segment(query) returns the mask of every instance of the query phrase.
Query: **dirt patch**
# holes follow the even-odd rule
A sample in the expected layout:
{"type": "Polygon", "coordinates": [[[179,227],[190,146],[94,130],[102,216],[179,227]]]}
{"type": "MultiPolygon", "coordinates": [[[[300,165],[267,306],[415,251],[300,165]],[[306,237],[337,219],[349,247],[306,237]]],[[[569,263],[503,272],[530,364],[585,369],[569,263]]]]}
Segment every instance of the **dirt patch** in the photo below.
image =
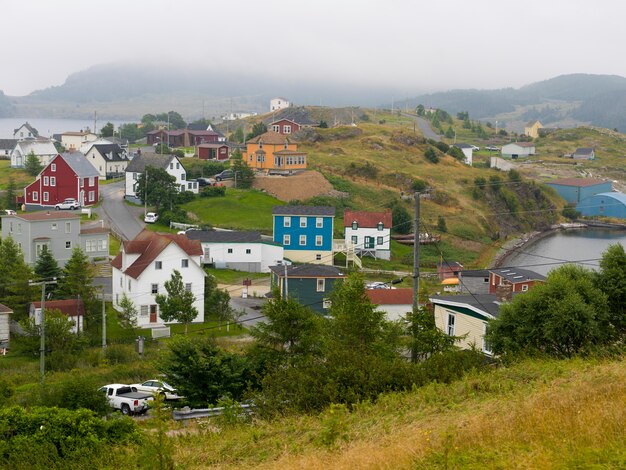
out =
{"type": "Polygon", "coordinates": [[[306,171],[292,176],[259,176],[255,179],[254,188],[262,190],[283,201],[300,200],[306,200],[318,196],[328,196],[339,197],[341,193],[333,189],[332,185],[326,180],[322,174],[316,171],[306,171]]]}

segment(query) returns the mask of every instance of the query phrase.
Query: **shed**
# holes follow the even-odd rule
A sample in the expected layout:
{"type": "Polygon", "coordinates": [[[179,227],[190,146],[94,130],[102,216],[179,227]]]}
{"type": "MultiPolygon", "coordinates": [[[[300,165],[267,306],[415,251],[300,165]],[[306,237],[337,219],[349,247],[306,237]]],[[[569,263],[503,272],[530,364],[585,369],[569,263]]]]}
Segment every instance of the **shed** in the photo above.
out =
{"type": "Polygon", "coordinates": [[[577,205],[576,210],[585,216],[599,216],[612,217],[626,219],[626,194],[619,192],[606,192],[602,193],[596,194],[583,200],[577,205]]]}
{"type": "Polygon", "coordinates": [[[535,154],[535,144],[531,142],[515,142],[502,146],[501,153],[502,157],[515,159],[519,157],[527,157],[535,154]]]}
{"type": "Polygon", "coordinates": [[[559,195],[569,203],[574,204],[578,203],[587,198],[599,193],[612,192],[612,182],[603,180],[590,178],[566,178],[548,182],[547,185],[555,189],[559,195]]]}

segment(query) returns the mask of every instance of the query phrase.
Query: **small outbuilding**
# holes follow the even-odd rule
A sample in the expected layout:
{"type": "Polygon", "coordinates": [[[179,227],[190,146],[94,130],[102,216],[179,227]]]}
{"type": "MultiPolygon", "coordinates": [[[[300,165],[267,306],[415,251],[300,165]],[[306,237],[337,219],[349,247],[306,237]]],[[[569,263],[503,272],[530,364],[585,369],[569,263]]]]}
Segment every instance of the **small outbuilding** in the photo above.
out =
{"type": "Polygon", "coordinates": [[[527,157],[536,153],[535,144],[531,142],[515,142],[502,146],[501,153],[502,157],[515,159],[520,158],[527,157]]]}
{"type": "Polygon", "coordinates": [[[587,198],[599,193],[612,192],[612,182],[603,180],[590,178],[566,178],[548,182],[547,185],[555,189],[561,197],[571,204],[576,204],[587,198]]]}
{"type": "Polygon", "coordinates": [[[626,219],[626,194],[619,192],[606,192],[602,193],[596,194],[583,200],[577,205],[576,210],[580,212],[583,216],[602,216],[626,219]]]}

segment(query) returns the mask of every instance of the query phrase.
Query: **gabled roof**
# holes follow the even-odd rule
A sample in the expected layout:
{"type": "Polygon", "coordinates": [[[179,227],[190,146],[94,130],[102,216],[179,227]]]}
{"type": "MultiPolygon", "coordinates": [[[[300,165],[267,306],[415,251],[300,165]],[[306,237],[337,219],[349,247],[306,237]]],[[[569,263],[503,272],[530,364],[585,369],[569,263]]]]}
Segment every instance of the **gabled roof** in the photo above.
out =
{"type": "Polygon", "coordinates": [[[413,290],[410,288],[402,288],[400,289],[367,289],[366,293],[371,302],[376,305],[412,305],[413,301],[413,290]]]}
{"type": "Polygon", "coordinates": [[[169,154],[160,155],[162,154],[143,153],[134,157],[126,168],[126,172],[132,172],[143,173],[148,165],[149,166],[160,168],[167,168],[172,159],[177,158],[176,156],[169,154]]]}
{"type": "MultiPolygon", "coordinates": [[[[54,309],[60,310],[64,314],[68,316],[84,316],[84,304],[83,300],[79,299],[67,299],[65,300],[47,300],[45,303],[45,310],[54,309]]],[[[37,302],[32,302],[31,305],[36,309],[41,309],[41,302],[39,301],[37,302]]]]}
{"type": "Polygon", "coordinates": [[[570,186],[579,187],[586,187],[603,184],[610,182],[604,180],[589,178],[567,178],[563,179],[559,179],[550,181],[545,184],[552,185],[570,186]]]}
{"type": "Polygon", "coordinates": [[[335,207],[329,206],[313,206],[291,205],[286,205],[284,206],[274,206],[272,209],[272,215],[291,215],[314,216],[335,216],[335,207]]]}
{"type": "Polygon", "coordinates": [[[464,267],[461,263],[454,261],[446,262],[448,261],[441,261],[437,263],[437,268],[440,269],[450,269],[454,270],[458,269],[462,270],[464,267]]]}
{"type": "Polygon", "coordinates": [[[270,270],[280,277],[284,277],[286,270],[288,278],[345,278],[345,275],[334,266],[311,264],[306,264],[302,265],[284,265],[270,266],[270,270]]]}
{"type": "Polygon", "coordinates": [[[255,137],[247,141],[247,143],[261,143],[271,145],[283,145],[290,142],[288,138],[284,135],[273,131],[269,131],[265,133],[255,137]]]}
{"type": "Polygon", "coordinates": [[[350,227],[355,220],[357,223],[359,228],[363,227],[368,228],[376,228],[381,221],[385,228],[392,228],[392,214],[390,208],[383,212],[353,211],[349,209],[345,209],[344,214],[344,227],[350,227]]]}
{"type": "Polygon", "coordinates": [[[262,240],[260,232],[252,231],[233,231],[199,230],[191,230],[185,233],[190,240],[199,240],[200,242],[223,243],[248,243],[261,242],[262,240]]]}
{"type": "Polygon", "coordinates": [[[18,141],[17,139],[0,139],[0,149],[14,149],[18,141]]]}
{"type": "Polygon", "coordinates": [[[164,251],[166,247],[173,243],[175,244],[190,256],[201,256],[203,252],[200,242],[196,240],[190,240],[184,235],[170,234],[153,232],[145,229],[132,240],[123,242],[123,251],[118,254],[111,263],[114,268],[121,270],[123,253],[128,254],[139,254],[139,256],[123,273],[137,279],[150,264],[164,251]]]}
{"type": "Polygon", "coordinates": [[[39,135],[38,130],[33,127],[27,122],[24,123],[24,124],[14,130],[14,134],[22,127],[26,127],[31,133],[34,137],[37,137],[39,135]]]}
{"type": "Polygon", "coordinates": [[[464,308],[480,314],[487,317],[498,317],[500,306],[494,294],[475,294],[473,295],[462,295],[440,296],[432,296],[428,299],[434,304],[442,305],[451,307],[464,308]]]}
{"type": "Polygon", "coordinates": [[[476,278],[485,278],[489,276],[489,270],[485,269],[481,269],[483,270],[464,270],[460,272],[459,271],[459,276],[463,278],[473,277],[476,278]]]}
{"type": "Polygon", "coordinates": [[[23,154],[26,155],[32,151],[35,155],[56,155],[58,152],[52,141],[45,141],[39,140],[29,139],[27,140],[22,140],[17,142],[16,147],[17,149],[19,147],[23,154]]]}
{"type": "Polygon", "coordinates": [[[225,146],[229,148],[229,144],[226,142],[211,142],[213,143],[208,143],[198,144],[197,147],[200,148],[220,148],[225,146]]]}
{"type": "Polygon", "coordinates": [[[99,172],[97,170],[87,159],[82,153],[78,152],[72,153],[65,153],[55,158],[61,157],[70,166],[77,176],[82,178],[89,177],[95,177],[99,176],[99,172]]]}
{"type": "Polygon", "coordinates": [[[545,276],[542,275],[533,271],[519,268],[509,267],[511,268],[507,268],[489,269],[490,272],[496,274],[501,277],[513,283],[525,282],[533,280],[540,280],[542,281],[546,279],[545,276]]]}
{"type": "Polygon", "coordinates": [[[94,132],[88,131],[68,131],[61,134],[63,136],[77,136],[96,135],[94,132]]]}
{"type": "Polygon", "coordinates": [[[592,148],[577,148],[575,152],[573,153],[576,155],[590,155],[594,153],[594,149],[592,148]]]}
{"type": "Polygon", "coordinates": [[[128,159],[123,151],[119,145],[110,143],[112,144],[96,144],[91,147],[95,148],[105,160],[110,161],[128,161],[128,159]]]}
{"type": "Polygon", "coordinates": [[[18,218],[27,221],[55,220],[72,219],[80,219],[80,215],[72,212],[54,211],[40,211],[36,212],[24,213],[14,215],[10,215],[2,216],[4,218],[11,218],[9,217],[18,218]]]}
{"type": "Polygon", "coordinates": [[[301,126],[314,126],[318,125],[318,122],[313,121],[310,117],[309,111],[303,107],[288,107],[276,111],[272,114],[271,119],[270,125],[283,120],[288,120],[297,124],[301,126]]]}
{"type": "Polygon", "coordinates": [[[13,310],[10,308],[2,304],[0,304],[0,313],[13,313],[13,310]]]}

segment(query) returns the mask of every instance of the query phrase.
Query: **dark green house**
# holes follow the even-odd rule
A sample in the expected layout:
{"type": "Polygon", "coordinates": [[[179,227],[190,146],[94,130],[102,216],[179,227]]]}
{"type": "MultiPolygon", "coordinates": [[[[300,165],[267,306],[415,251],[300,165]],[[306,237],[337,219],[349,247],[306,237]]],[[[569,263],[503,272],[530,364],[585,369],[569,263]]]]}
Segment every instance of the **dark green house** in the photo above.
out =
{"type": "Polygon", "coordinates": [[[302,265],[282,265],[270,267],[271,274],[272,286],[277,286],[280,290],[283,296],[296,300],[302,305],[310,307],[313,311],[324,314],[327,313],[330,306],[329,297],[336,282],[341,282],[346,276],[336,268],[332,266],[313,264],[306,264],[302,265]]]}

